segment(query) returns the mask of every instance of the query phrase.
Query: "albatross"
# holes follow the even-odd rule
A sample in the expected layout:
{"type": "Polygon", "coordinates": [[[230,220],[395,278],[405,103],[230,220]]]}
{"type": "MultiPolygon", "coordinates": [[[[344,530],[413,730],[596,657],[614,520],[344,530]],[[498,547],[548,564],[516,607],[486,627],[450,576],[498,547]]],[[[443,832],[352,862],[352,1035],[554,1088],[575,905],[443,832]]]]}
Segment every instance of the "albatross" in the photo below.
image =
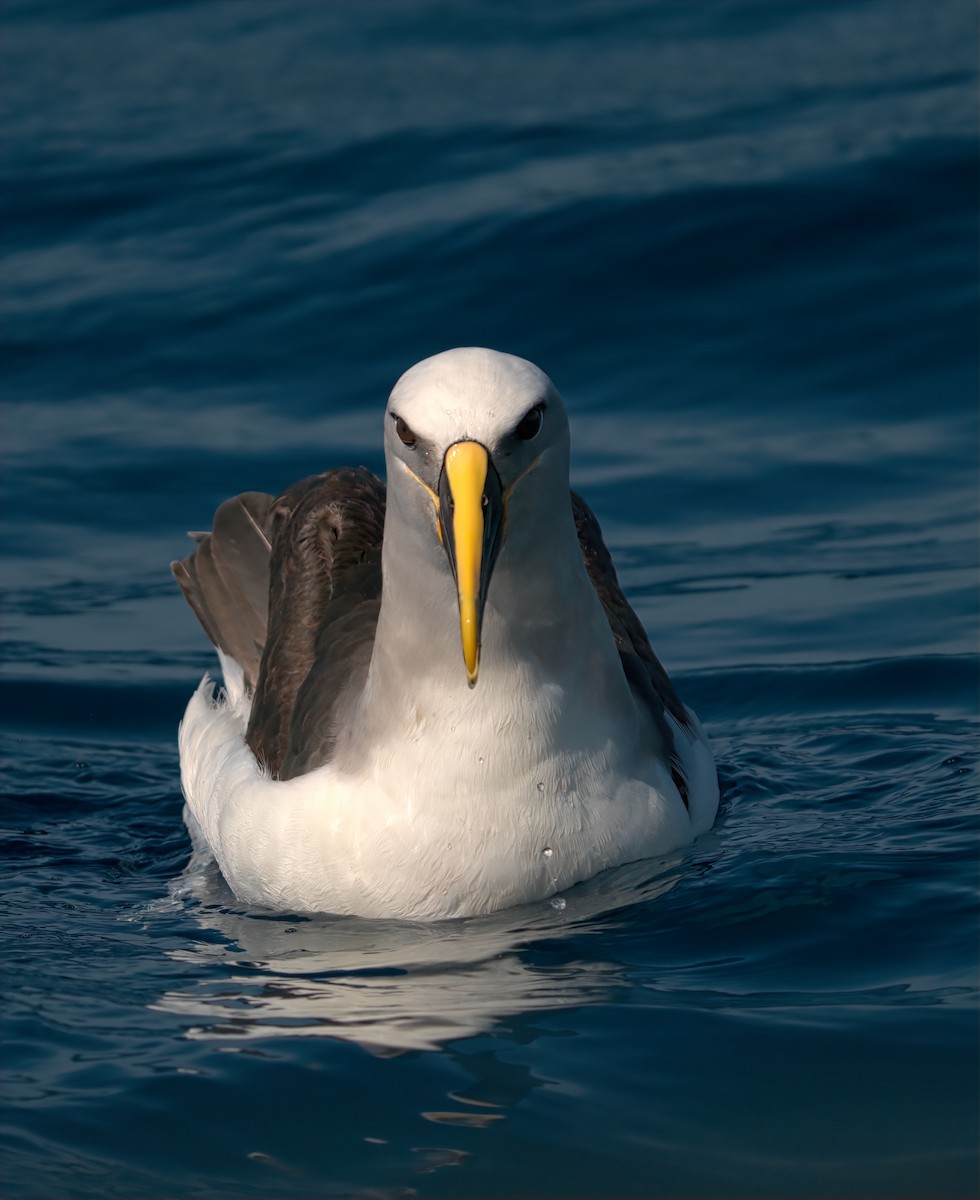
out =
{"type": "Polygon", "coordinates": [[[595,515],[569,485],[569,425],[564,405],[550,378],[526,359],[468,347],[439,354],[408,369],[392,390],[383,423],[387,486],[366,469],[336,468],[296,483],[278,496],[250,491],[224,502],[191,554],[171,569],[220,657],[225,688],[215,697],[207,675],[190,700],[178,734],[186,818],[193,839],[209,848],[239,900],[263,908],[420,920],[476,915],[549,897],[606,869],[679,849],[712,826],[719,800],[713,755],[697,717],[683,704],[621,589],[595,515]]]}

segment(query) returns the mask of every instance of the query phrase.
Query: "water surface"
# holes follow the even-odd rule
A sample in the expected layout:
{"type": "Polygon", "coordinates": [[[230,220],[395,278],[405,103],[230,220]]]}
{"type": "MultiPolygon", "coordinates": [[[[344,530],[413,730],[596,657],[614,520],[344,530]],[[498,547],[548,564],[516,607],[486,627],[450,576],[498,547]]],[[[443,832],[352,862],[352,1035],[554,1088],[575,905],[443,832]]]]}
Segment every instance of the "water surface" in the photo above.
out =
{"type": "Polygon", "coordinates": [[[5,469],[4,963],[6,1193],[12,1197],[471,1196],[973,1196],[977,1188],[977,745],[976,14],[960,0],[630,2],[450,5],[7,0],[3,42],[5,469]],[[224,496],[347,462],[381,469],[380,418],[390,384],[414,360],[456,344],[485,344],[532,358],[553,376],[573,415],[574,482],[598,512],[629,595],[716,748],[725,792],[717,827],[685,853],[611,873],[543,905],[433,926],[263,914],[239,906],[208,863],[188,863],[175,745],[176,722],[212,655],[166,571],[224,496]]]}

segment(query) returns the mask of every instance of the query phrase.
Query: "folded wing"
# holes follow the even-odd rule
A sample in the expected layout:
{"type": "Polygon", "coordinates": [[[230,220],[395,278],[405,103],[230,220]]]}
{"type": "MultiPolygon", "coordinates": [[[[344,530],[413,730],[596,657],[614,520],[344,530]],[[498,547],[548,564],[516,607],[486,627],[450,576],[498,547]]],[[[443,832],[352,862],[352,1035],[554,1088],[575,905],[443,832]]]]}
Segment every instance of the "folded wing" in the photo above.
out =
{"type": "MultiPolygon", "coordinates": [[[[336,717],[347,695],[357,695],[369,666],[381,602],[381,554],[386,494],[384,484],[365,468],[332,470],[296,483],[277,497],[250,491],[221,504],[210,533],[194,535],[199,544],[187,558],[172,565],[174,575],[213,644],[240,663],[254,698],[246,737],[253,752],[274,776],[285,780],[305,773],[330,760],[336,739],[336,717]]],[[[649,713],[668,749],[675,745],[667,714],[682,728],[689,728],[688,714],[621,587],[597,520],[581,496],[570,494],[583,561],[608,618],[628,681],[637,699],[649,713]]],[[[677,757],[671,754],[674,779],[686,803],[688,789],[677,757]]]]}

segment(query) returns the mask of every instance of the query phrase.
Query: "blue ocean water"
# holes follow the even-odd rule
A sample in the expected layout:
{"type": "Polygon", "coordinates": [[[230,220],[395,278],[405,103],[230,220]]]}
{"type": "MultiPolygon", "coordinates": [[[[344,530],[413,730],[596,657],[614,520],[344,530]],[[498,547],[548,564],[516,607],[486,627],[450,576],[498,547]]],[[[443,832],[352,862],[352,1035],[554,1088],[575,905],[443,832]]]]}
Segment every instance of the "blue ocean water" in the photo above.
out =
{"type": "Polygon", "coordinates": [[[6,0],[2,54],[5,639],[3,836],[4,1194],[11,1197],[958,1197],[978,1185],[977,688],[977,16],[966,0],[659,0],[331,4],[296,0],[6,0]],[[348,462],[380,469],[380,416],[393,379],[419,358],[456,344],[485,344],[533,358],[557,381],[573,416],[574,482],[598,513],[630,597],[716,748],[725,792],[717,827],[686,853],[624,869],[567,892],[565,902],[430,927],[244,910],[206,863],[189,864],[174,736],[184,705],[212,655],[166,569],[225,496],[348,462]]]}

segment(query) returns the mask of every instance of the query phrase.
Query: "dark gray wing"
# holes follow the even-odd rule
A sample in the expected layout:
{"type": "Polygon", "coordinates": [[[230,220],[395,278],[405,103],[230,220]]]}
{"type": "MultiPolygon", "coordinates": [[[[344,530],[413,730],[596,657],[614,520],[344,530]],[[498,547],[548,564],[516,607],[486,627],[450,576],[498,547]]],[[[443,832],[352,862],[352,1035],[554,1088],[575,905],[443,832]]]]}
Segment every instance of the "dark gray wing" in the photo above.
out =
{"type": "Polygon", "coordinates": [[[239,663],[243,669],[247,686],[253,689],[258,678],[260,661],[266,637],[268,607],[271,522],[274,496],[251,491],[229,499],[217,509],[212,532],[192,535],[199,545],[185,560],[170,564],[174,576],[212,643],[239,663]]]}
{"type": "Polygon", "coordinates": [[[587,571],[604,609],[619,651],[625,675],[634,694],[649,712],[667,748],[673,777],[684,803],[688,804],[688,788],[681,764],[674,750],[674,735],[665,718],[666,712],[684,728],[691,729],[688,714],[666,671],[654,653],[645,629],[622,592],[611,556],[604,542],[598,520],[584,500],[573,491],[571,499],[580,548],[587,571]]]}
{"type": "Polygon", "coordinates": [[[217,511],[213,532],[199,536],[199,545],[184,562],[172,564],[175,576],[213,643],[241,663],[254,694],[246,740],[255,755],[277,778],[288,779],[312,770],[330,758],[335,740],[335,714],[345,692],[363,681],[370,659],[380,606],[381,584],[381,549],[386,495],[383,482],[362,468],[335,470],[299,481],[276,498],[252,492],[225,502],[217,511]],[[243,536],[241,509],[254,519],[261,538],[243,536]],[[259,583],[263,594],[262,604],[253,603],[259,583]]]}
{"type": "Polygon", "coordinates": [[[269,576],[269,628],[246,738],[254,753],[279,778],[288,779],[308,772],[331,758],[336,733],[335,716],[346,692],[363,684],[370,661],[381,603],[381,555],[386,493],[384,484],[365,468],[333,470],[294,485],[277,500],[269,576]]]}

